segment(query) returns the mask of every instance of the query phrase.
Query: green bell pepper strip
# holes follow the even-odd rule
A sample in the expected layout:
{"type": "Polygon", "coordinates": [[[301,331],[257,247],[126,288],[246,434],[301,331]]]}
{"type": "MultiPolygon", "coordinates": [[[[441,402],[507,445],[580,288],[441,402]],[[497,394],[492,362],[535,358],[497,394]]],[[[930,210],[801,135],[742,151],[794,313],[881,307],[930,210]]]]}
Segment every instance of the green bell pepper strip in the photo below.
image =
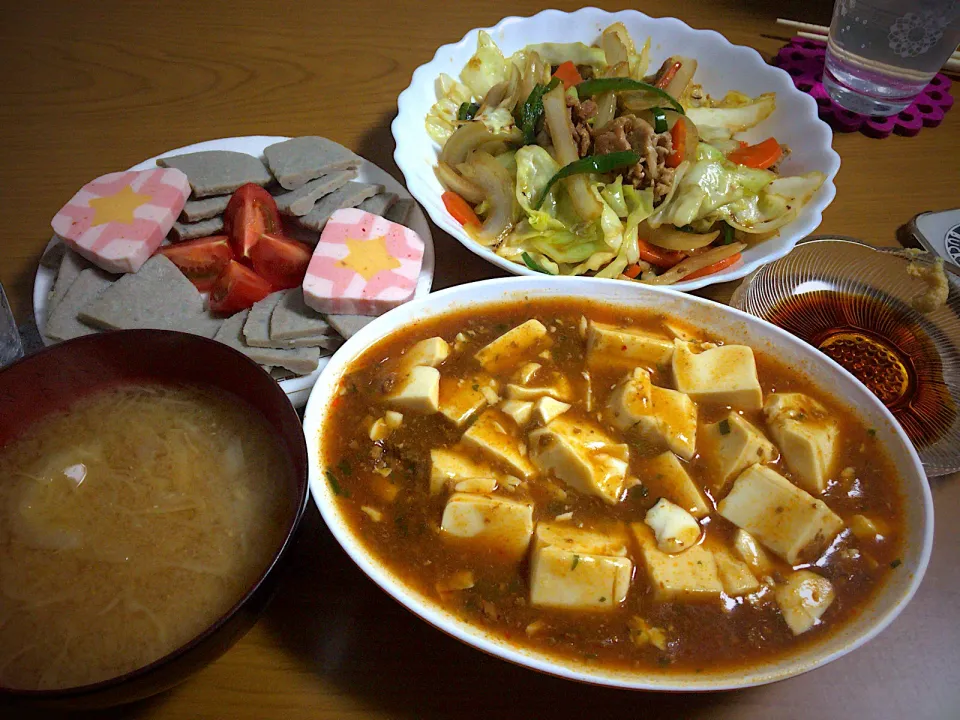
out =
{"type": "Polygon", "coordinates": [[[668,125],[666,115],[664,109],[659,107],[651,108],[650,113],[651,111],[654,121],[654,128],[655,132],[660,133],[666,132],[668,129],[668,125]]]}
{"type": "Polygon", "coordinates": [[[734,232],[734,228],[726,222],[721,221],[721,230],[722,244],[727,245],[733,243],[735,239],[734,232]]]}
{"type": "Polygon", "coordinates": [[[623,167],[634,165],[640,161],[641,157],[640,153],[630,150],[606,154],[588,156],[567,164],[551,177],[533,208],[539,210],[551,189],[556,182],[571,175],[587,173],[607,173],[623,167]]]}
{"type": "Polygon", "coordinates": [[[536,144],[536,127],[544,112],[542,99],[545,94],[555,88],[561,81],[557,78],[553,78],[549,84],[536,84],[527,99],[519,109],[518,124],[523,133],[525,145],[536,144]]]}
{"type": "Polygon", "coordinates": [[[473,120],[480,107],[478,103],[472,103],[464,102],[459,106],[457,116],[458,120],[463,121],[468,121],[473,120]]]}
{"type": "Polygon", "coordinates": [[[575,86],[580,98],[611,92],[643,91],[655,94],[668,101],[673,108],[680,114],[685,114],[682,105],[667,92],[650,84],[624,77],[615,77],[611,78],[597,78],[585,81],[575,86]]]}
{"type": "Polygon", "coordinates": [[[522,252],[521,257],[525,265],[532,270],[539,273],[550,275],[553,274],[544,269],[528,252],[522,252]]]}

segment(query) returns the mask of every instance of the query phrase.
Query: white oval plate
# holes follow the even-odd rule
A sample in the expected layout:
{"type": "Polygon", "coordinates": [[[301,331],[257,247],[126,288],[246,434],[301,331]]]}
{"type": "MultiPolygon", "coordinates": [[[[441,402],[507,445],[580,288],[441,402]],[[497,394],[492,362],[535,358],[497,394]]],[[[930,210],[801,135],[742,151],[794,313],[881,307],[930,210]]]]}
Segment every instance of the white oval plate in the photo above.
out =
{"type": "Polygon", "coordinates": [[[308,449],[310,490],[327,526],[357,565],[387,593],[432,625],[466,643],[501,658],[546,673],[584,682],[635,689],[698,691],[741,688],[777,681],[817,668],[858,648],[887,627],[908,603],[918,587],[928,563],[932,546],[934,517],[931,493],[918,457],[903,430],[879,400],[850,373],[811,346],[783,330],[752,315],[698,297],[663,288],[592,278],[541,277],[501,278],[446,289],[394,309],[367,326],[342,346],[314,387],[305,411],[304,428],[308,449]],[[870,603],[837,631],[775,660],[722,672],[649,673],[607,670],[509,643],[501,637],[454,615],[434,600],[421,595],[370,552],[344,516],[325,476],[320,450],[320,437],[331,401],[337,396],[340,381],[356,359],[371,345],[413,323],[449,313],[493,303],[516,302],[564,296],[633,308],[647,308],[683,319],[728,341],[744,343],[775,357],[810,379],[820,390],[852,408],[886,446],[900,481],[907,520],[900,565],[870,603]]]}
{"type": "MultiPolygon", "coordinates": [[[[221,150],[241,152],[257,156],[262,160],[264,147],[290,138],[280,136],[245,136],[206,141],[172,150],[146,160],[134,166],[129,170],[142,170],[156,167],[156,159],[200,151],[221,150]]],[[[429,294],[433,280],[435,261],[433,241],[429,226],[421,208],[415,204],[409,220],[410,227],[420,236],[425,245],[422,266],[415,293],[418,298],[429,294]]],[[[44,334],[47,312],[47,300],[58,271],[40,265],[36,273],[33,294],[34,319],[45,344],[53,344],[44,334]]],[[[330,357],[321,357],[317,370],[307,375],[279,381],[281,387],[296,407],[303,407],[311,390],[330,357]]],[[[358,181],[384,185],[387,191],[395,193],[401,198],[412,199],[410,193],[396,180],[385,171],[364,159],[359,168],[358,181]]],[[[56,240],[52,238],[48,247],[56,240]]]]}
{"type": "MultiPolygon", "coordinates": [[[[840,168],[840,158],[831,146],[833,135],[828,125],[819,119],[815,99],[795,88],[787,72],[767,64],[755,49],[733,45],[716,31],[694,29],[674,18],[653,18],[636,11],[609,12],[595,8],[584,8],[571,14],[549,9],[529,18],[507,17],[488,31],[507,57],[527,45],[542,42],[596,42],[603,29],[615,22],[622,21],[638,45],[651,38],[651,68],[657,68],[669,55],[682,54],[698,59],[696,79],[712,97],[721,97],[733,89],[755,96],[765,92],[776,92],[776,111],[757,127],[737,136],[752,143],[773,136],[792,150],[781,167],[786,176],[818,170],[827,175],[823,184],[795,220],[782,228],[777,236],[744,250],[742,262],[712,275],[671,286],[684,291],[741,278],[760,266],[786,255],[800,239],[813,232],[821,222],[822,213],[836,195],[833,180],[840,168]]],[[[524,275],[537,274],[523,265],[511,262],[471,239],[447,212],[441,200],[443,189],[433,172],[439,148],[426,132],[424,120],[437,98],[435,84],[441,72],[457,77],[476,49],[479,29],[470,30],[459,43],[441,46],[431,61],[415,70],[410,86],[398,97],[398,116],[391,125],[396,144],[395,158],[410,191],[425,208],[434,222],[475,254],[512,273],[524,275]]]]}

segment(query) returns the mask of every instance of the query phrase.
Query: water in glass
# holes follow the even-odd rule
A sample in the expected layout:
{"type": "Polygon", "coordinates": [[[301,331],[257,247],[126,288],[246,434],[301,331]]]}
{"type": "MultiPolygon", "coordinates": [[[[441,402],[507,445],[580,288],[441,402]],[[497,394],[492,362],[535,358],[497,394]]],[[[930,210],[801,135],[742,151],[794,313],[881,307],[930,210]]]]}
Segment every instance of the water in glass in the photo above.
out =
{"type": "Polygon", "coordinates": [[[889,116],[904,110],[922,90],[955,50],[960,39],[960,0],[836,0],[830,29],[823,83],[831,97],[842,106],[854,112],[876,116],[889,116]]]}

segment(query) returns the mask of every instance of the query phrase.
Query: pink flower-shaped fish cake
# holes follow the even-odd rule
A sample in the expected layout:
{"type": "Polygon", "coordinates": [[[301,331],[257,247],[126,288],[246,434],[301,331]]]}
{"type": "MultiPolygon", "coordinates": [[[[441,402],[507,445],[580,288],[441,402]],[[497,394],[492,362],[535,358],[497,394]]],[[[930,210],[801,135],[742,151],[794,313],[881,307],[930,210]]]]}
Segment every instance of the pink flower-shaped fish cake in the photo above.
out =
{"type": "Polygon", "coordinates": [[[414,231],[376,215],[354,208],[335,211],[323,229],[302,284],[305,303],[321,313],[334,314],[379,315],[411,299],[415,291],[423,259],[424,243],[414,231]]]}
{"type": "Polygon", "coordinates": [[[54,217],[51,223],[54,231],[75,251],[108,272],[136,272],[160,245],[183,208],[190,191],[188,177],[177,169],[157,168],[148,170],[111,173],[100,177],[84,186],[54,217]]]}

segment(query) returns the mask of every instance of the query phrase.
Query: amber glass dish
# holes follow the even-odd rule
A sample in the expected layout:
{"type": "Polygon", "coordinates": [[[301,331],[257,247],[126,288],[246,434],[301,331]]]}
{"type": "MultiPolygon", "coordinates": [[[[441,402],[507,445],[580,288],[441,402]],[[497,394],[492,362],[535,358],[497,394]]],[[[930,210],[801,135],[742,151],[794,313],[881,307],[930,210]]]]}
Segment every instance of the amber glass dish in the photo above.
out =
{"type": "Polygon", "coordinates": [[[940,476],[960,469],[960,279],[949,266],[944,267],[948,291],[946,302],[933,306],[936,280],[929,274],[934,265],[933,255],[920,251],[873,247],[851,238],[811,237],[785,257],[748,275],[732,297],[731,305],[776,324],[812,344],[856,376],[891,410],[917,449],[928,476],[940,476]]]}

